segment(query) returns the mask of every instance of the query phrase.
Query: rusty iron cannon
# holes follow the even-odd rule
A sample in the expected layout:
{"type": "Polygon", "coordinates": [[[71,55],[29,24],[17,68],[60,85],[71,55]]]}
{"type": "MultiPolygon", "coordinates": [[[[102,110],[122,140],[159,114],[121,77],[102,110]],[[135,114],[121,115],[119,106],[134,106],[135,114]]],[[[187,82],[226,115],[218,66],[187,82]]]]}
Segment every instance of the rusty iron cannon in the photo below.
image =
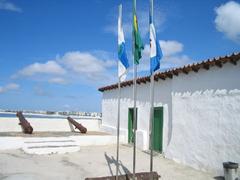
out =
{"type": "Polygon", "coordinates": [[[87,128],[86,128],[81,124],[76,121],[72,118],[71,117],[67,117],[68,121],[75,126],[75,129],[77,129],[82,133],[86,133],[87,132],[87,128]]]}
{"type": "Polygon", "coordinates": [[[32,134],[33,130],[33,128],[30,124],[25,118],[22,113],[22,111],[21,113],[20,111],[16,113],[16,115],[19,119],[20,123],[18,124],[21,125],[23,132],[23,133],[28,134],[32,134]]]}
{"type": "MultiPolygon", "coordinates": [[[[157,172],[139,172],[141,173],[136,173],[135,175],[135,179],[138,180],[158,180],[160,177],[157,172]]],[[[108,177],[104,177],[90,178],[85,178],[85,180],[116,180],[116,176],[106,176],[108,177]]],[[[133,175],[131,174],[128,174],[124,175],[119,175],[118,178],[120,180],[131,180],[133,179],[133,175]]]]}

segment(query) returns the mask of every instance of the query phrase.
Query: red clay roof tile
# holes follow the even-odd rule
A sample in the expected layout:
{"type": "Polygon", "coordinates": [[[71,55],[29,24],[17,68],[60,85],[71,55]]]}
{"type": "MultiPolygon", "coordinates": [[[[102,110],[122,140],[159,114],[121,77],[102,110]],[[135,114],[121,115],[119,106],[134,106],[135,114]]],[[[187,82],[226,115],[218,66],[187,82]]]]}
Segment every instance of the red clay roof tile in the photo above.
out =
{"type": "MultiPolygon", "coordinates": [[[[237,53],[234,53],[228,56],[220,57],[215,57],[211,59],[206,60],[199,63],[188,65],[182,67],[176,68],[162,72],[156,73],[154,77],[155,81],[159,81],[157,80],[160,79],[164,80],[168,78],[172,79],[174,75],[175,76],[178,76],[179,73],[182,73],[189,74],[189,72],[193,71],[197,73],[199,70],[200,69],[204,69],[208,70],[212,67],[216,66],[220,68],[225,64],[227,63],[231,63],[235,66],[240,59],[240,52],[237,53]]],[[[118,88],[118,83],[99,88],[98,90],[102,92],[109,90],[116,89],[118,88]]],[[[137,79],[137,83],[139,84],[143,83],[150,82],[150,76],[146,76],[144,77],[140,77],[137,79]]],[[[129,80],[121,83],[121,87],[131,86],[133,84],[133,80],[129,80]]]]}

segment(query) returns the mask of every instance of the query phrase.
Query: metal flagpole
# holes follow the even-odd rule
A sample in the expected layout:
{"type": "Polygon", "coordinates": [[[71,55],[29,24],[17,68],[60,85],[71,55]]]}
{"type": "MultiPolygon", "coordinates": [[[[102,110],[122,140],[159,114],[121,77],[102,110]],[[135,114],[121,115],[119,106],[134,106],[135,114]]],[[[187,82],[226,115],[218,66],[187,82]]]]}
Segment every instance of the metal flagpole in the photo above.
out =
{"type": "MultiPolygon", "coordinates": [[[[133,111],[134,111],[133,114],[133,130],[134,128],[133,135],[133,179],[135,180],[135,176],[136,162],[136,132],[137,120],[136,115],[137,117],[136,103],[136,99],[137,89],[136,85],[137,71],[137,66],[134,62],[134,74],[133,91],[134,108],[133,111]]],[[[133,10],[135,13],[136,9],[136,0],[133,0],[133,10]]],[[[135,41],[133,38],[133,58],[134,60],[135,45],[135,41]]],[[[134,21],[134,12],[133,14],[133,23],[134,21]]],[[[134,39],[134,34],[133,37],[134,39]]]]}
{"type": "MultiPolygon", "coordinates": [[[[154,171],[153,170],[153,137],[154,133],[153,131],[154,123],[153,119],[154,115],[154,72],[152,72],[150,80],[150,116],[149,133],[149,139],[150,155],[150,172],[154,171]]],[[[150,15],[152,19],[153,17],[153,0],[150,0],[150,15]]]]}
{"type": "Polygon", "coordinates": [[[149,130],[149,137],[150,141],[149,139],[150,155],[150,172],[154,171],[153,170],[153,146],[152,148],[153,144],[153,137],[154,133],[153,131],[154,123],[153,119],[154,115],[154,72],[151,76],[150,89],[150,122],[149,127],[150,125],[149,130]]]}
{"type": "Polygon", "coordinates": [[[136,132],[137,120],[137,116],[136,101],[137,88],[136,86],[137,70],[137,66],[138,65],[134,64],[134,84],[133,88],[134,102],[134,106],[133,121],[134,132],[133,133],[133,177],[135,180],[135,176],[136,162],[136,132]]]}
{"type": "Polygon", "coordinates": [[[119,164],[119,139],[120,123],[120,106],[121,90],[120,83],[120,79],[119,77],[118,86],[118,112],[117,127],[117,160],[116,175],[116,180],[118,180],[119,164]]]}
{"type": "MultiPolygon", "coordinates": [[[[118,180],[119,164],[119,139],[120,123],[120,106],[121,90],[121,77],[119,77],[118,82],[118,107],[117,122],[117,157],[116,161],[117,159],[116,174],[116,180],[118,180]]],[[[122,26],[122,6],[120,3],[119,8],[119,15],[121,23],[122,26]]]]}

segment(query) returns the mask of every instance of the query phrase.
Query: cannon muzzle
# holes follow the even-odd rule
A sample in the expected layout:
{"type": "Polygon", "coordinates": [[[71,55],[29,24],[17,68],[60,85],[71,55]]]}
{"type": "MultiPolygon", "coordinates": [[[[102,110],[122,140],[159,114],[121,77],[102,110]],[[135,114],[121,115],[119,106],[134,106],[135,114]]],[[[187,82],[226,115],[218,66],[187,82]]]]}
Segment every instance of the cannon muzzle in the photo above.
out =
{"type": "Polygon", "coordinates": [[[86,133],[87,132],[87,128],[86,128],[81,124],[76,121],[72,118],[71,117],[67,117],[68,121],[75,126],[75,129],[77,129],[82,133],[86,133]]]}
{"type": "Polygon", "coordinates": [[[20,123],[18,124],[21,125],[23,132],[23,133],[28,134],[32,134],[33,130],[33,129],[29,122],[26,120],[21,111],[20,111],[16,113],[16,115],[19,119],[20,123]]]}

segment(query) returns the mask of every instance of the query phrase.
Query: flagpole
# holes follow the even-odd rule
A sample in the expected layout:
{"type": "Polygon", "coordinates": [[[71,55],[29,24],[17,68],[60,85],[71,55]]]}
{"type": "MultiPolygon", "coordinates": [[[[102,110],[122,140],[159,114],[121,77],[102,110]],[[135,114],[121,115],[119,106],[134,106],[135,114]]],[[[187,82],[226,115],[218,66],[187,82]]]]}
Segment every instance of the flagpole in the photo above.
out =
{"type": "MultiPolygon", "coordinates": [[[[121,77],[119,77],[118,80],[118,107],[117,122],[117,155],[116,162],[117,160],[116,171],[116,180],[118,180],[119,166],[119,136],[120,132],[119,134],[120,128],[120,106],[121,90],[121,77]]],[[[119,7],[119,17],[121,18],[120,20],[122,25],[122,4],[120,4],[119,7]]]]}
{"type": "Polygon", "coordinates": [[[133,125],[134,129],[133,136],[133,144],[134,142],[133,147],[133,177],[135,180],[135,176],[136,162],[136,133],[137,119],[137,115],[136,102],[137,86],[136,88],[137,83],[136,85],[137,71],[137,66],[138,65],[134,64],[134,84],[133,88],[134,100],[134,106],[133,125]]]}
{"type": "MultiPolygon", "coordinates": [[[[137,122],[136,122],[137,120],[136,115],[137,117],[136,104],[136,99],[137,89],[136,85],[137,71],[137,66],[135,62],[134,65],[134,74],[133,91],[134,108],[133,111],[134,109],[133,116],[133,130],[134,128],[133,135],[133,179],[135,180],[135,176],[136,162],[136,130],[137,122]]],[[[136,0],[133,0],[133,9],[135,13],[136,10],[136,0]]],[[[134,60],[135,45],[135,41],[133,38],[133,58],[134,60]]],[[[133,16],[133,20],[134,22],[134,18],[133,16]]],[[[134,14],[133,15],[134,17],[134,14]]],[[[134,36],[133,37],[134,39],[134,36]]]]}
{"type": "Polygon", "coordinates": [[[119,164],[119,136],[120,132],[119,134],[120,128],[120,106],[121,90],[120,83],[120,79],[119,77],[118,86],[118,114],[117,119],[118,117],[117,122],[117,157],[116,162],[117,160],[116,173],[116,180],[118,180],[119,164]]]}
{"type": "Polygon", "coordinates": [[[151,79],[150,82],[150,120],[149,137],[150,141],[149,139],[150,155],[150,172],[154,171],[153,170],[153,146],[152,148],[153,144],[153,137],[154,133],[153,131],[154,123],[153,119],[154,115],[154,74],[153,72],[150,78],[151,79]]]}
{"type": "MultiPolygon", "coordinates": [[[[151,73],[150,82],[150,115],[149,132],[149,139],[150,155],[150,172],[154,171],[153,170],[153,137],[154,133],[153,131],[154,123],[153,119],[154,115],[154,72],[151,73]]],[[[150,0],[150,18],[153,18],[153,0],[150,0]]]]}

